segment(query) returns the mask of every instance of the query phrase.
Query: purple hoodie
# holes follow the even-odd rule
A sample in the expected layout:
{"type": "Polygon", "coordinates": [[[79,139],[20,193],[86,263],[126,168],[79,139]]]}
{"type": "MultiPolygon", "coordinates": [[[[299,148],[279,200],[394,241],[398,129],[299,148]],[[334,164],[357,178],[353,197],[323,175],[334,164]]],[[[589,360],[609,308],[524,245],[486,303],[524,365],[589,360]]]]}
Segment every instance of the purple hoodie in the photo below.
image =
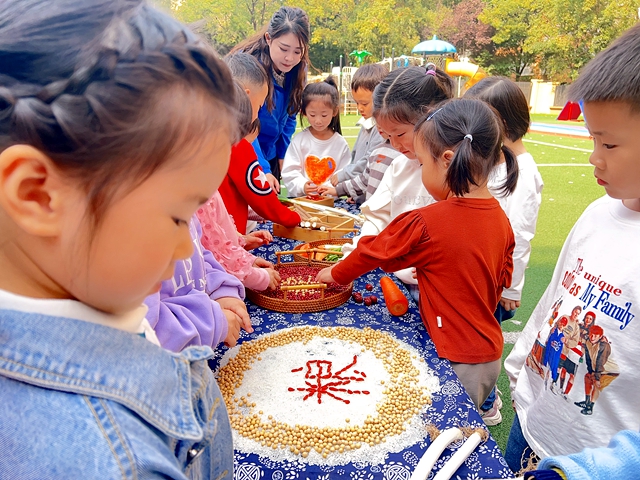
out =
{"type": "Polygon", "coordinates": [[[203,247],[200,240],[202,233],[200,224],[195,214],[190,223],[190,231],[194,244],[194,252],[191,258],[176,262],[174,276],[170,279],[163,282],[159,293],[154,294],[146,298],[144,303],[148,306],[149,310],[146,318],[154,329],[162,347],[178,353],[189,345],[206,345],[214,348],[226,337],[228,330],[227,320],[219,304],[213,300],[224,297],[233,297],[244,299],[245,292],[242,283],[235,277],[225,272],[211,252],[203,247]]]}

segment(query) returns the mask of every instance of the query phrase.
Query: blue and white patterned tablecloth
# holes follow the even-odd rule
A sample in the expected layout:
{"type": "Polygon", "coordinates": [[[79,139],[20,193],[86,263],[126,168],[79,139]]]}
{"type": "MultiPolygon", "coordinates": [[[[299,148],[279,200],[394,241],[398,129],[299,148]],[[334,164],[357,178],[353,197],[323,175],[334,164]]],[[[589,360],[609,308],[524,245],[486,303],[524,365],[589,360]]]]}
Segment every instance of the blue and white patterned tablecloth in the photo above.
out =
{"type": "MultiPolygon", "coordinates": [[[[417,307],[404,287],[399,285],[409,300],[409,311],[403,317],[394,317],[390,315],[383,301],[367,307],[351,300],[337,308],[321,312],[302,314],[288,314],[268,311],[249,303],[248,307],[255,333],[250,335],[243,332],[239,342],[251,340],[256,337],[285,328],[300,326],[345,326],[357,328],[369,327],[384,331],[415,348],[420,353],[439,380],[441,387],[432,397],[432,404],[427,411],[428,421],[441,430],[451,427],[484,427],[483,421],[447,361],[439,358],[421,320],[417,307]]],[[[310,465],[305,462],[278,462],[250,453],[235,450],[235,480],[328,480],[332,479],[359,480],[408,480],[420,459],[430,444],[428,437],[401,452],[388,454],[385,463],[380,465],[352,464],[341,466],[310,465]]],[[[465,480],[507,478],[513,477],[493,437],[477,448],[452,478],[465,480]]],[[[253,252],[275,262],[275,251],[288,250],[300,242],[279,238],[272,243],[253,252]]],[[[374,286],[373,293],[382,298],[379,280],[384,273],[380,270],[375,270],[354,281],[354,291],[364,292],[367,282],[374,286]]],[[[429,479],[433,477],[454,452],[447,448],[436,464],[429,479]]],[[[227,350],[221,346],[211,364],[215,367],[227,350]]],[[[459,441],[453,445],[454,450],[461,445],[459,441]]],[[[265,224],[262,228],[269,229],[271,225],[265,224]]]]}

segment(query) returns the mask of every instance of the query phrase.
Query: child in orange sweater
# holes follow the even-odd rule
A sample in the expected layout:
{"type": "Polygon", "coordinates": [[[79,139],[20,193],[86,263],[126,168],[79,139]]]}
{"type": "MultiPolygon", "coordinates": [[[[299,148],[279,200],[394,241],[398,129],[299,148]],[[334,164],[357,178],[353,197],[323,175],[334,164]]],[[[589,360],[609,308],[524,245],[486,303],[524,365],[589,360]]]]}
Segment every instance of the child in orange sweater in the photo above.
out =
{"type": "Polygon", "coordinates": [[[411,267],[416,267],[420,296],[420,310],[423,321],[440,357],[449,359],[461,382],[477,408],[483,402],[493,387],[500,371],[503,340],[500,326],[493,315],[504,288],[511,284],[514,237],[507,217],[487,187],[488,175],[505,154],[508,175],[502,189],[510,193],[515,187],[518,173],[515,155],[502,145],[503,126],[491,108],[481,101],[460,99],[448,102],[420,121],[415,128],[414,148],[422,167],[422,182],[437,203],[400,215],[377,236],[363,237],[354,251],[345,260],[318,273],[317,281],[345,284],[378,266],[389,272],[411,267]]]}

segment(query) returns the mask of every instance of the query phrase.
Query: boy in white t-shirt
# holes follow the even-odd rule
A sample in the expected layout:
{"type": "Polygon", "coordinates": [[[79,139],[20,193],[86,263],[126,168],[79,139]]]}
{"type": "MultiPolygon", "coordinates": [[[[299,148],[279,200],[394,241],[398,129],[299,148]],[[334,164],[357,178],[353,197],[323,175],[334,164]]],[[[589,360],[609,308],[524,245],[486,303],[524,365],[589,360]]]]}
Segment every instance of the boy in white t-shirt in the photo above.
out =
{"type": "Polygon", "coordinates": [[[577,221],[564,244],[551,281],[505,364],[511,382],[512,396],[517,414],[509,438],[505,457],[512,470],[519,471],[530,457],[545,457],[568,454],[589,448],[606,446],[617,432],[627,430],[623,445],[621,436],[612,446],[623,447],[618,461],[610,461],[616,456],[602,450],[592,450],[580,455],[543,460],[541,468],[556,467],[566,474],[563,478],[636,478],[640,464],[640,402],[640,371],[637,359],[640,335],[640,257],[637,253],[640,242],[640,91],[640,25],[636,25],[592,60],[571,88],[570,98],[582,102],[585,121],[594,141],[594,150],[590,158],[598,184],[605,188],[607,195],[593,202],[577,221]],[[571,347],[575,354],[574,384],[573,389],[545,388],[544,378],[549,368],[562,368],[563,362],[553,367],[542,362],[550,321],[568,315],[578,307],[586,313],[578,318],[582,332],[577,344],[571,347]]]}

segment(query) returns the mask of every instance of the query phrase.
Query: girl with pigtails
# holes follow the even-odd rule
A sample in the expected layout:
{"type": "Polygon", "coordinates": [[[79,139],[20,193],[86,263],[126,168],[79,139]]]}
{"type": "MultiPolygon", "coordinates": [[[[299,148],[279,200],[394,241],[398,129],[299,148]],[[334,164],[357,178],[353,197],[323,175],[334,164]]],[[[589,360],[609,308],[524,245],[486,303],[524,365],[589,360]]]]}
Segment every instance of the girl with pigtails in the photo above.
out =
{"type": "Polygon", "coordinates": [[[480,406],[494,386],[500,371],[503,342],[501,328],[493,315],[504,288],[510,286],[513,267],[514,236],[506,215],[486,186],[491,172],[505,155],[507,175],[501,188],[506,193],[512,192],[517,182],[518,170],[514,154],[502,144],[503,125],[493,110],[482,101],[462,99],[447,102],[416,123],[413,149],[420,164],[423,185],[437,203],[398,215],[379,235],[361,238],[355,250],[344,260],[318,273],[317,281],[346,284],[361,275],[378,267],[390,272],[410,267],[416,268],[420,297],[419,307],[423,321],[440,357],[448,359],[476,407],[480,406]]]}

